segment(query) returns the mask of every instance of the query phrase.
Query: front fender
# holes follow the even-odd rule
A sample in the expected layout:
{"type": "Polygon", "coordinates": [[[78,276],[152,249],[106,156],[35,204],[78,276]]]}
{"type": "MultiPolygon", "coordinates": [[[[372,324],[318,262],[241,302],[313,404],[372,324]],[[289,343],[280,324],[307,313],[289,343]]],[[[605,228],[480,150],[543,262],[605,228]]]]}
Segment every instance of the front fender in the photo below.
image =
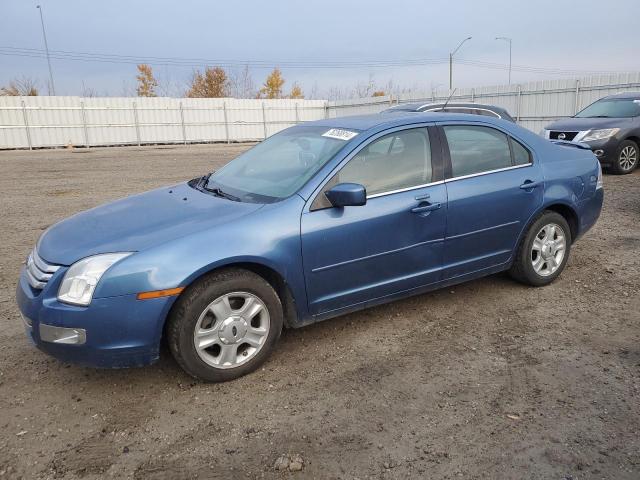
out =
{"type": "MultiPolygon", "coordinates": [[[[99,298],[181,287],[185,287],[204,274],[217,268],[239,263],[252,263],[265,266],[278,273],[288,285],[298,308],[306,307],[306,293],[304,285],[300,239],[300,214],[305,203],[300,197],[294,196],[284,201],[266,206],[260,210],[229,224],[189,235],[150,249],[136,253],[116,264],[104,274],[93,297],[99,298]]],[[[297,313],[303,317],[307,316],[304,310],[297,313]]]]}

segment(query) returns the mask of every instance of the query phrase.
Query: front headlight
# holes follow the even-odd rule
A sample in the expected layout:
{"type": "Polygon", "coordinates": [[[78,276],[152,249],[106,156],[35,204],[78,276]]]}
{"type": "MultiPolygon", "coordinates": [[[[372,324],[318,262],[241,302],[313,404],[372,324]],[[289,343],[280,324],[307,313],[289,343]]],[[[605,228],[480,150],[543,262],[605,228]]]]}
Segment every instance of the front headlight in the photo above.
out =
{"type": "Polygon", "coordinates": [[[606,139],[611,137],[615,135],[619,132],[620,128],[612,128],[610,129],[603,129],[591,130],[587,132],[585,136],[580,141],[594,141],[606,139]]]}
{"type": "Polygon", "coordinates": [[[89,305],[91,301],[96,287],[103,274],[115,263],[132,254],[132,252],[126,252],[122,253],[113,253],[97,255],[85,258],[73,264],[66,273],[60,286],[57,297],[59,301],[71,304],[85,306],[89,305]]]}

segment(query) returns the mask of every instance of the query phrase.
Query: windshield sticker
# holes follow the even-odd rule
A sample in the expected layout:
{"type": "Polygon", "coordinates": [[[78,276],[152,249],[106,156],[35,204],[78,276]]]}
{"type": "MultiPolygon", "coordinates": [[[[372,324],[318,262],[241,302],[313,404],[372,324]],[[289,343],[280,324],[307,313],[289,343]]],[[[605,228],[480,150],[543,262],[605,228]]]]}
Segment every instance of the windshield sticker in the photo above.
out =
{"type": "Polygon", "coordinates": [[[324,137],[332,138],[340,140],[347,141],[355,137],[359,133],[347,130],[334,128],[329,130],[321,135],[324,137]]]}

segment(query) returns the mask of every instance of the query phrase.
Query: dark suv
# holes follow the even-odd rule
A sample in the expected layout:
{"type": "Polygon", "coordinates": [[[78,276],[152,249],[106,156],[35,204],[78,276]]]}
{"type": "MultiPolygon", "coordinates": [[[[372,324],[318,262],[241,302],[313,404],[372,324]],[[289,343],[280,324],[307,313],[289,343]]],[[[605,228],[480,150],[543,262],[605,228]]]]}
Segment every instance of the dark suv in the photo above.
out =
{"type": "Polygon", "coordinates": [[[471,114],[489,116],[495,118],[501,118],[515,123],[515,119],[504,109],[496,106],[472,103],[453,103],[414,103],[400,104],[385,110],[381,113],[406,112],[443,112],[471,114]]]}
{"type": "Polygon", "coordinates": [[[637,166],[639,162],[640,126],[640,93],[623,93],[605,97],[588,106],[573,117],[555,122],[549,125],[543,130],[542,135],[550,140],[563,140],[573,142],[587,143],[603,166],[609,168],[613,174],[627,174],[632,172],[637,166]]]}

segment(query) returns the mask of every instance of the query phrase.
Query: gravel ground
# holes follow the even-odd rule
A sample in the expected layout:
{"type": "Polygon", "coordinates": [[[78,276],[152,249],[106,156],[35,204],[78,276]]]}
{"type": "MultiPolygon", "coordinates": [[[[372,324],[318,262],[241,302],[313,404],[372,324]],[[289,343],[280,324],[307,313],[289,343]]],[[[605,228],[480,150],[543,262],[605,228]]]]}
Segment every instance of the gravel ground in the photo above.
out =
{"type": "Polygon", "coordinates": [[[276,352],[260,371],[233,382],[212,385],[197,383],[183,373],[166,352],[156,366],[126,370],[95,370],[64,364],[35,350],[26,340],[13,295],[20,265],[45,227],[65,217],[112,199],[196,176],[225,163],[247,145],[188,146],[0,152],[0,233],[0,478],[119,478],[152,479],[211,478],[333,478],[639,479],[640,467],[640,171],[625,177],[605,176],[606,204],[598,225],[575,245],[566,271],[552,286],[536,289],[514,283],[505,275],[498,275],[284,333],[276,352]]]}

